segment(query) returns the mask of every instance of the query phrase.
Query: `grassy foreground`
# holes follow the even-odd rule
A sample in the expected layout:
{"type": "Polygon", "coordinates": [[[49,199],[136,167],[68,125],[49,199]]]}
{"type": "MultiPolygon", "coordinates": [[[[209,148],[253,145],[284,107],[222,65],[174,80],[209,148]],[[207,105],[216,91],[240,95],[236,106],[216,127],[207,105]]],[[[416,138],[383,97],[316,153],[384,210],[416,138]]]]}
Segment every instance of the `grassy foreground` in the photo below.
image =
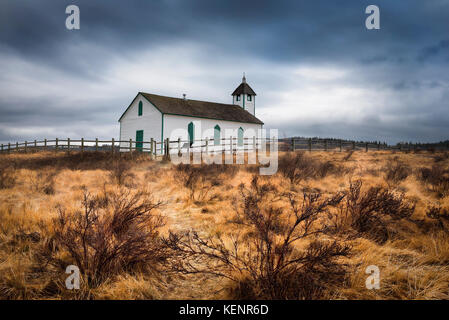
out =
{"type": "Polygon", "coordinates": [[[0,155],[0,299],[360,299],[449,299],[449,153],[419,153],[359,152],[323,152],[280,154],[278,173],[272,176],[259,176],[257,166],[243,165],[224,166],[212,165],[193,166],[183,165],[176,166],[166,161],[151,161],[144,155],[124,156],[110,160],[110,155],[95,153],[80,154],[46,153],[0,155]],[[68,291],[65,284],[67,265],[77,265],[81,271],[81,289],[68,291]],[[380,289],[366,289],[366,267],[376,265],[380,271],[380,289]]]}

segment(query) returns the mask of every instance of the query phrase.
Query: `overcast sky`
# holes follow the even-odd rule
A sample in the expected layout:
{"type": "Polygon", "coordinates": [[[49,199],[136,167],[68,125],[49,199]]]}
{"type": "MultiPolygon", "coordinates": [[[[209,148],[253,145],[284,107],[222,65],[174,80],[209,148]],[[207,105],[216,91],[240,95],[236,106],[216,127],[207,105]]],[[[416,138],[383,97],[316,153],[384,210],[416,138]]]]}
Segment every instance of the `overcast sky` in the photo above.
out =
{"type": "Polygon", "coordinates": [[[314,136],[387,141],[392,144],[401,141],[437,141],[449,139],[449,0],[291,1],[178,0],[156,1],[131,0],[113,1],[109,0],[61,1],[0,0],[0,142],[31,140],[42,138],[119,138],[118,118],[139,91],[178,97],[185,93],[192,99],[231,103],[231,93],[241,82],[242,72],[246,73],[247,81],[256,92],[256,116],[265,122],[265,128],[278,128],[281,136],[314,136]],[[380,7],[380,30],[367,30],[365,26],[365,9],[370,3],[380,7]],[[65,9],[71,3],[80,7],[81,30],[67,30],[65,9]]]}

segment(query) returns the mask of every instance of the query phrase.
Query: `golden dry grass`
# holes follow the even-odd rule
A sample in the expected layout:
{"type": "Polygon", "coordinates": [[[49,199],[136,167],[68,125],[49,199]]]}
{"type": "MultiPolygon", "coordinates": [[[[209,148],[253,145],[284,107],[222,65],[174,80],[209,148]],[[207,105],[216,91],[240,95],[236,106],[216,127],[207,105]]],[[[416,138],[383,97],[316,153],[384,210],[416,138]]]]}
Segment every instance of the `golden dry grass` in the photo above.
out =
{"type": "MultiPolygon", "coordinates": [[[[143,272],[125,273],[110,279],[99,286],[82,293],[64,292],[63,283],[66,276],[62,271],[60,279],[52,279],[43,272],[36,272],[35,254],[45,236],[51,233],[50,222],[56,214],[55,207],[60,204],[73,208],[79,207],[83,188],[87,188],[92,194],[101,193],[104,189],[119,191],[119,187],[110,180],[108,160],[94,165],[61,165],[61,161],[47,164],[41,159],[64,156],[50,153],[0,155],[0,164],[11,164],[9,169],[15,177],[14,185],[0,190],[0,299],[60,299],[83,298],[108,299],[215,299],[229,298],[228,292],[229,282],[210,275],[194,275],[150,274],[143,272]],[[43,186],[53,178],[53,191],[45,192],[43,186]],[[44,164],[34,167],[32,163],[39,160],[44,164]],[[33,238],[32,233],[39,235],[39,239],[33,238]]],[[[387,186],[399,193],[404,193],[407,200],[416,201],[416,209],[411,221],[399,221],[394,226],[393,234],[386,243],[380,244],[363,237],[338,236],[353,245],[353,253],[348,262],[350,270],[348,280],[339,288],[326,293],[325,298],[334,299],[449,299],[449,230],[439,230],[426,215],[428,205],[437,205],[449,209],[449,197],[438,195],[422,181],[417,173],[423,167],[429,168],[436,163],[435,157],[442,155],[424,152],[420,153],[364,152],[359,151],[350,156],[345,152],[314,152],[309,155],[314,159],[330,162],[338,166],[339,172],[327,175],[324,179],[309,179],[293,185],[279,174],[265,178],[281,190],[313,190],[328,195],[347,188],[350,180],[362,179],[364,186],[387,186]],[[410,173],[405,179],[395,182],[386,180],[386,171],[392,162],[402,162],[410,168],[410,173]],[[380,267],[380,290],[368,290],[365,286],[365,268],[371,264],[380,267]]],[[[160,211],[167,219],[167,225],[162,230],[164,234],[170,230],[180,231],[193,229],[204,235],[225,235],[236,231],[239,227],[230,223],[234,216],[233,205],[240,184],[249,184],[254,174],[242,164],[234,176],[223,176],[219,185],[212,187],[205,199],[195,201],[189,197],[189,190],[182,185],[178,173],[170,162],[151,161],[145,156],[138,156],[130,160],[132,177],[125,184],[127,188],[150,191],[154,198],[165,202],[160,211]]],[[[449,170],[449,159],[446,155],[438,164],[449,170]]]]}

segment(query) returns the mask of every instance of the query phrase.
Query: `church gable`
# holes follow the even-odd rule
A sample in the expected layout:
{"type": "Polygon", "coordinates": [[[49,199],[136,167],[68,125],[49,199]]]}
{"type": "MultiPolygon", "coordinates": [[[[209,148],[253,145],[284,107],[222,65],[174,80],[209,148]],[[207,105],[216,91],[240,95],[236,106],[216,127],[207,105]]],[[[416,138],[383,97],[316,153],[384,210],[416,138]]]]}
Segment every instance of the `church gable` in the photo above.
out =
{"type": "Polygon", "coordinates": [[[121,122],[125,118],[137,119],[144,118],[150,114],[154,114],[155,111],[160,114],[163,113],[139,92],[121,116],[118,121],[121,122]]]}

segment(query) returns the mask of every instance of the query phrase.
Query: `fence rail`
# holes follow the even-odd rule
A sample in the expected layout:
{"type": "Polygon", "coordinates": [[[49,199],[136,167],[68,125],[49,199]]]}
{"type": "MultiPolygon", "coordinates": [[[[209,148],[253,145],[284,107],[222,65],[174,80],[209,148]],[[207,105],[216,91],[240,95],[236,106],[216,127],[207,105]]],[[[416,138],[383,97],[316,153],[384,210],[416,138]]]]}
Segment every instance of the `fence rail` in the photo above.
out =
{"type": "MultiPolygon", "coordinates": [[[[174,140],[166,139],[163,141],[157,141],[151,138],[149,141],[123,140],[99,140],[98,138],[91,140],[82,138],[80,139],[60,138],[18,142],[5,144],[1,144],[0,153],[26,152],[32,152],[41,150],[56,151],[54,152],[63,151],[69,152],[74,151],[78,151],[82,153],[86,151],[109,152],[113,154],[117,152],[129,152],[131,153],[136,151],[148,153],[153,157],[176,153],[193,153],[198,152],[211,154],[219,152],[234,152],[257,150],[264,148],[270,151],[270,145],[275,141],[271,139],[253,137],[240,139],[236,137],[229,137],[216,140],[214,138],[195,140],[174,140]]],[[[393,146],[383,143],[361,142],[331,139],[301,138],[278,139],[278,150],[281,151],[303,150],[307,151],[337,151],[360,150],[368,151],[389,150],[403,151],[438,150],[448,150],[448,146],[442,145],[404,144],[400,144],[393,146]]]]}

